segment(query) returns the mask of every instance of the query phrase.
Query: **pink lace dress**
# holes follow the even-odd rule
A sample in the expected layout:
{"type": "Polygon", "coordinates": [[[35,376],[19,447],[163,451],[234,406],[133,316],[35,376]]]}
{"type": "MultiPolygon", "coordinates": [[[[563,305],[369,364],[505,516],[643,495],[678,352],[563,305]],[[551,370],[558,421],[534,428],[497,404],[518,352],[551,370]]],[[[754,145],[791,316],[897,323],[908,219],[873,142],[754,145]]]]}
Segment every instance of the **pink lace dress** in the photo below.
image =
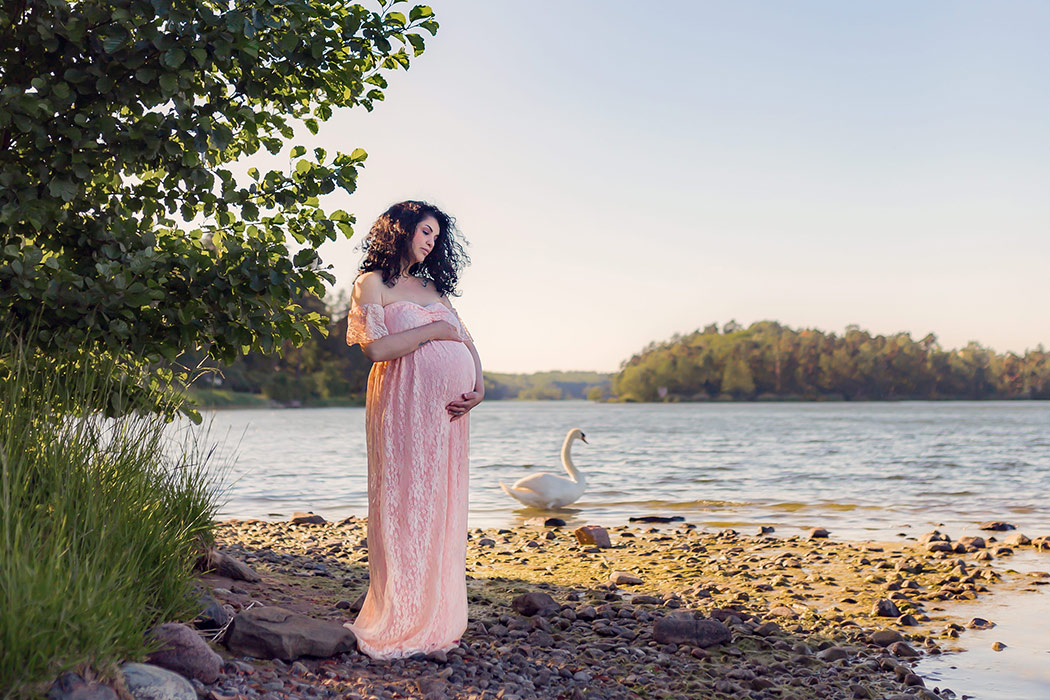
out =
{"type": "MultiPolygon", "coordinates": [[[[465,557],[468,487],[468,415],[451,422],[446,405],[475,387],[475,368],[472,355],[463,341],[431,341],[405,356],[373,365],[368,381],[366,400],[366,430],[369,506],[367,535],[370,584],[362,609],[354,622],[345,624],[356,634],[359,650],[373,658],[387,659],[451,648],[457,644],[467,625],[465,557]]],[[[455,311],[438,302],[425,307],[405,300],[386,305],[364,304],[350,309],[346,342],[351,346],[442,319],[459,328],[462,339],[471,339],[455,311]]]]}

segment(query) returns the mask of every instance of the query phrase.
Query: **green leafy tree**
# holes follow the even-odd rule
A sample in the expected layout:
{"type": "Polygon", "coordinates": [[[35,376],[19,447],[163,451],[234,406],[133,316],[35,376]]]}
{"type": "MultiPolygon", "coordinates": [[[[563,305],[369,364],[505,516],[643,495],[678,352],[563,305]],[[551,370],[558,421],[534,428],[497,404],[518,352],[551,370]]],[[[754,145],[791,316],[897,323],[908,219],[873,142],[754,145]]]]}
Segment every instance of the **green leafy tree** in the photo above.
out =
{"type": "Polygon", "coordinates": [[[320,197],[340,189],[351,193],[366,155],[360,148],[348,154],[292,147],[287,170],[234,174],[233,162],[264,150],[277,155],[290,143],[298,122],[314,133],[340,107],[371,107],[384,96],[389,72],[407,67],[424,50],[424,34],[435,34],[438,26],[428,6],[398,12],[401,0],[382,0],[375,10],[337,0],[9,0],[0,5],[0,308],[9,332],[26,335],[32,327],[41,352],[72,358],[107,355],[120,359],[129,369],[151,367],[154,384],[174,379],[162,365],[195,348],[224,363],[247,351],[273,352],[287,341],[299,345],[328,320],[295,302],[306,295],[320,296],[333,278],[315,250],[325,241],[352,234],[353,216],[321,208],[320,197]]]}
{"type": "Polygon", "coordinates": [[[720,334],[715,323],[691,334],[662,343],[653,342],[621,365],[621,371],[612,380],[613,393],[622,401],[670,401],[703,399],[718,396],[740,399],[776,397],[822,399],[844,398],[849,400],[919,398],[927,399],[964,398],[1050,398],[1050,356],[1041,345],[1021,356],[1011,353],[999,355],[973,342],[958,351],[943,351],[932,333],[915,342],[907,332],[878,337],[851,325],[842,337],[812,329],[794,330],[769,321],[758,322],[745,329],[730,321],[720,334]]]}
{"type": "Polygon", "coordinates": [[[746,361],[739,357],[731,360],[725,365],[722,381],[722,392],[738,398],[749,397],[754,394],[755,388],[752,373],[746,361]]]}

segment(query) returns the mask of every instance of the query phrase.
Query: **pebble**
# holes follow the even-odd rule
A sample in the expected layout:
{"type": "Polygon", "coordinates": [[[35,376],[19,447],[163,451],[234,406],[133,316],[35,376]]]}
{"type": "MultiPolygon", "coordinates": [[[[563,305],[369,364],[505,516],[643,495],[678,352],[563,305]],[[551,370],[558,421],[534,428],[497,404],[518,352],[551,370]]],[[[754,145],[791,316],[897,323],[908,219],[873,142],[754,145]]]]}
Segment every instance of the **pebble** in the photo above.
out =
{"type": "Polygon", "coordinates": [[[603,527],[595,525],[587,525],[576,529],[574,534],[580,544],[593,546],[599,548],[611,548],[612,546],[610,537],[607,530],[603,527]]]}
{"type": "Polygon", "coordinates": [[[609,581],[617,585],[639,585],[643,583],[643,579],[630,573],[623,571],[613,571],[609,577],[609,581]]]}
{"type": "Polygon", "coordinates": [[[328,522],[322,516],[309,512],[297,512],[292,515],[289,522],[294,525],[312,524],[319,525],[323,525],[328,522]]]}
{"type": "Polygon", "coordinates": [[[921,653],[903,641],[898,641],[888,645],[887,650],[895,656],[905,658],[913,658],[921,656],[921,653]]]}
{"type": "Polygon", "coordinates": [[[869,640],[870,642],[879,646],[885,647],[895,642],[902,641],[903,637],[900,633],[894,630],[879,630],[869,634],[869,640]]]}
{"type": "Polygon", "coordinates": [[[880,617],[898,617],[902,614],[901,612],[893,601],[888,599],[880,599],[873,605],[871,613],[872,615],[880,617]]]}

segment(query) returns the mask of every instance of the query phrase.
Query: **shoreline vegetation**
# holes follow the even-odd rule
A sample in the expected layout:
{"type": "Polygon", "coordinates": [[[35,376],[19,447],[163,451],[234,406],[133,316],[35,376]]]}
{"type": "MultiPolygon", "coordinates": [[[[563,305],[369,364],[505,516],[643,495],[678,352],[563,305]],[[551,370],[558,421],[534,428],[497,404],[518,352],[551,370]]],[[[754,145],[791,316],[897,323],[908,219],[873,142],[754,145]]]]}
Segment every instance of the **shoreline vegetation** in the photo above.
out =
{"type": "MultiPolygon", "coordinates": [[[[486,400],[585,400],[611,402],[976,400],[1050,399],[1050,353],[1041,346],[1022,355],[995,352],[973,341],[961,349],[943,349],[932,333],[917,341],[908,334],[874,335],[853,325],[840,334],[812,329],[793,329],[770,320],[744,327],[731,321],[720,327],[716,324],[648,346],[621,364],[620,372],[552,371],[523,374],[485,372],[486,400]]],[[[298,300],[305,310],[327,319],[327,335],[315,329],[300,347],[286,341],[277,353],[250,352],[223,366],[197,353],[186,353],[179,361],[184,366],[209,368],[187,393],[200,408],[335,406],[363,405],[370,363],[360,351],[345,346],[347,297],[343,291],[332,299],[309,297],[298,300]]]]}
{"type": "Polygon", "coordinates": [[[219,509],[224,468],[213,464],[206,434],[185,431],[180,439],[169,432],[162,393],[141,394],[125,387],[122,366],[100,359],[78,365],[61,364],[6,335],[0,337],[0,494],[0,610],[0,698],[41,697],[58,674],[80,668],[113,679],[118,662],[142,657],[156,646],[146,633],[153,625],[173,619],[191,619],[196,613],[194,561],[213,543],[214,519],[219,509]],[[123,409],[118,416],[105,417],[116,405],[123,409]]]}

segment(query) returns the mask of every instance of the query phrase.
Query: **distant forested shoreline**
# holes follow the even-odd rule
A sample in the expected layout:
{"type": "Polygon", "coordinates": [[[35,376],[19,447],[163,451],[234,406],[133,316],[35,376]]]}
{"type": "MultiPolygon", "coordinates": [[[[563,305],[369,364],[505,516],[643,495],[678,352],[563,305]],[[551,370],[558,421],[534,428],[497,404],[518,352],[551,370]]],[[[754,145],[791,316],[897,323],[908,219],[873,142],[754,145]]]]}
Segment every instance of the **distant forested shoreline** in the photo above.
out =
{"type": "MultiPolygon", "coordinates": [[[[932,333],[917,341],[905,332],[883,337],[850,325],[842,335],[811,329],[793,329],[772,321],[757,322],[746,328],[732,321],[719,328],[715,323],[689,334],[653,343],[624,362],[619,373],[549,371],[524,374],[485,372],[486,400],[586,400],[648,402],[727,400],[845,400],[1050,399],[1050,354],[1041,347],[1020,356],[1013,353],[998,354],[974,342],[959,350],[943,350],[932,333]]],[[[342,293],[330,301],[309,296],[298,301],[306,309],[328,317],[328,337],[316,331],[299,347],[286,340],[280,353],[250,352],[221,367],[197,354],[183,355],[182,364],[210,366],[220,370],[197,381],[190,392],[198,405],[215,408],[278,405],[326,406],[362,404],[370,363],[357,348],[346,348],[345,339],[348,298],[342,293]]]]}
{"type": "Polygon", "coordinates": [[[1050,354],[1041,345],[1021,356],[1014,353],[998,354],[973,341],[961,349],[944,350],[932,333],[917,341],[907,333],[877,336],[852,325],[841,335],[813,329],[793,329],[772,321],[757,322],[746,328],[731,321],[720,330],[715,324],[686,335],[676,335],[668,341],[652,344],[626,361],[612,382],[612,394],[623,401],[781,400],[851,400],[1050,399],[1050,354]]]}

